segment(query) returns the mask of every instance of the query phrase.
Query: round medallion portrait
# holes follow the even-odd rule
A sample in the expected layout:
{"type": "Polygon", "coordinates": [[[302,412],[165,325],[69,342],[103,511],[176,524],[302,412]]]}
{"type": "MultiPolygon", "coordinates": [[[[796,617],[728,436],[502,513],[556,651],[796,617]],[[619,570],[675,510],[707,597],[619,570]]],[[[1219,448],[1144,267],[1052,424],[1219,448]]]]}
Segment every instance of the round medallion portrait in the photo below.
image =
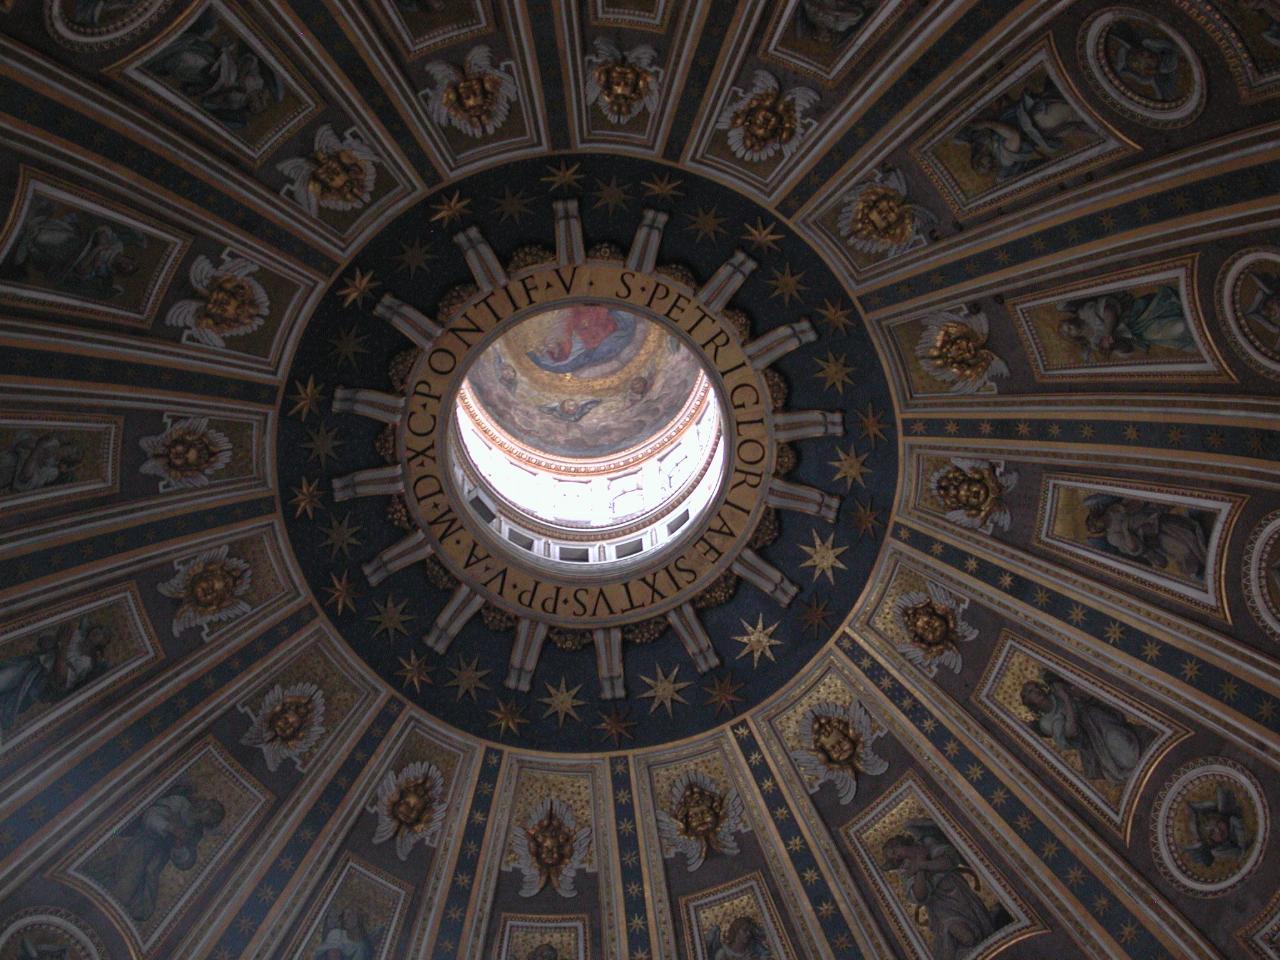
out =
{"type": "Polygon", "coordinates": [[[1198,58],[1185,38],[1165,23],[1145,11],[1126,7],[1116,7],[1099,12],[1083,28],[1080,39],[1082,57],[1090,67],[1089,77],[1104,99],[1119,112],[1150,126],[1168,127],[1181,126],[1193,121],[1204,105],[1206,89],[1203,69],[1198,58]]]}
{"type": "Polygon", "coordinates": [[[1256,370],[1273,378],[1280,375],[1280,248],[1258,247],[1239,251],[1224,266],[1219,275],[1217,297],[1233,343],[1256,370]]]}
{"type": "Polygon", "coordinates": [[[1156,813],[1152,823],[1152,841],[1166,874],[1179,887],[1195,895],[1207,897],[1225,894],[1257,866],[1266,848],[1269,830],[1269,812],[1258,781],[1238,763],[1224,758],[1211,758],[1186,764],[1163,786],[1156,800],[1156,813]]]}
{"type": "Polygon", "coordinates": [[[1263,518],[1250,535],[1245,547],[1244,592],[1247,604],[1254,619],[1274,638],[1280,638],[1280,510],[1263,518]]]}
{"type": "Polygon", "coordinates": [[[336,631],[401,694],[438,719],[481,737],[548,751],[599,751],[667,743],[725,723],[775,691],[822,649],[860,594],[880,543],[897,470],[888,390],[877,356],[840,283],[778,217],[717,184],[639,160],[601,159],[599,179],[588,157],[559,165],[530,160],[471,178],[392,222],[356,256],[314,315],[296,349],[279,427],[277,464],[289,501],[289,533],[299,563],[336,631]]]}

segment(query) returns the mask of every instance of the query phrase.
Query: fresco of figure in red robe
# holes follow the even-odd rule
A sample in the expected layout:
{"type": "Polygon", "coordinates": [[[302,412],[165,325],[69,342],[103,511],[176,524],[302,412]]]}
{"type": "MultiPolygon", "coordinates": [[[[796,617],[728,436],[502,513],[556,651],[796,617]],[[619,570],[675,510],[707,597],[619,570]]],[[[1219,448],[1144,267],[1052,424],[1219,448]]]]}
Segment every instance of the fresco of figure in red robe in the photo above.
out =
{"type": "Polygon", "coordinates": [[[583,305],[564,310],[560,319],[551,328],[540,349],[528,351],[528,358],[541,369],[554,373],[570,373],[613,360],[630,344],[636,333],[636,318],[631,314],[599,305],[583,305]]]}

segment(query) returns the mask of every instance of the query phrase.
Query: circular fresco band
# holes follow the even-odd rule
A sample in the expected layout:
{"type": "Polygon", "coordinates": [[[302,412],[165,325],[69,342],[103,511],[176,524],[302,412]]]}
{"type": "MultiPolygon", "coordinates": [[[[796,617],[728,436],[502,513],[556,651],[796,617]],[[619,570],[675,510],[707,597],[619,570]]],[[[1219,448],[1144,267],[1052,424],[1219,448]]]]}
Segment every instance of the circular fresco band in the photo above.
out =
{"type": "Polygon", "coordinates": [[[408,396],[400,436],[408,506],[441,560],[458,579],[513,615],[582,628],[614,626],[662,613],[690,599],[725,570],[746,545],[764,509],[767,481],[775,468],[767,386],[729,327],[677,282],[597,261],[583,265],[534,268],[480,295],[456,314],[418,361],[407,383],[408,396]],[[471,362],[495,336],[534,310],[587,301],[618,305],[662,321],[701,354],[728,407],[725,425],[730,461],[715,511],[686,535],[677,549],[657,555],[647,566],[629,571],[626,579],[609,581],[551,576],[500,543],[459,504],[445,457],[454,398],[471,362]]]}

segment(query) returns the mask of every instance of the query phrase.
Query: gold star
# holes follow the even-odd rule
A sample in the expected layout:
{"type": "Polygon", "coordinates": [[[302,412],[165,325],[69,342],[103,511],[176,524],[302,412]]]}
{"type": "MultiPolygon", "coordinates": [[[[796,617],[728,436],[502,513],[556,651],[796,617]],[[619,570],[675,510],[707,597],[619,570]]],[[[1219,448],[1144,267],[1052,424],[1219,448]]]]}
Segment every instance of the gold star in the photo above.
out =
{"type": "Polygon", "coordinates": [[[325,533],[323,547],[330,549],[331,559],[335,559],[340,551],[344,557],[348,557],[352,546],[360,546],[361,542],[356,536],[362,529],[360,525],[351,524],[349,513],[340,520],[336,516],[332,516],[329,526],[321,529],[325,533]]]}
{"type": "Polygon", "coordinates": [[[1068,618],[1073,625],[1080,625],[1087,618],[1087,612],[1080,604],[1076,603],[1071,608],[1068,614],[1068,618]]]}
{"type": "Polygon", "coordinates": [[[1153,640],[1149,639],[1145,641],[1142,652],[1142,656],[1149,662],[1153,662],[1160,657],[1162,651],[1159,643],[1153,640]]]}
{"type": "Polygon", "coordinates": [[[833,546],[834,533],[830,534],[825,540],[819,540],[816,530],[811,530],[813,541],[813,547],[802,544],[798,546],[808,554],[809,559],[801,563],[801,567],[813,567],[813,580],[816,581],[819,575],[825,574],[830,583],[834,584],[833,570],[837,569],[844,570],[848,568],[837,558],[849,548],[833,546]]]}
{"type": "Polygon", "coordinates": [[[571,690],[567,689],[566,681],[563,674],[558,689],[554,688],[549,684],[544,683],[548,693],[548,697],[540,698],[539,702],[546,704],[548,708],[543,716],[544,719],[554,714],[557,716],[558,726],[562,727],[566,716],[571,717],[575,720],[581,722],[581,718],[576,711],[576,707],[582,705],[586,702],[576,699],[576,694],[581,688],[581,683],[571,690]]]}
{"type": "Polygon", "coordinates": [[[734,702],[743,702],[743,698],[735,694],[745,685],[741,683],[735,683],[731,674],[712,678],[711,686],[702,688],[709,695],[705,705],[714,706],[717,717],[723,709],[731,714],[735,712],[734,702]]]}
{"type": "Polygon", "coordinates": [[[696,213],[686,215],[689,221],[685,229],[694,232],[696,242],[700,243],[705,240],[709,240],[714,243],[719,235],[727,232],[723,226],[726,218],[719,216],[717,212],[717,207],[714,205],[709,208],[698,207],[696,213]]]}
{"type": "Polygon", "coordinates": [[[1036,605],[1042,607],[1048,604],[1050,597],[1047,591],[1042,587],[1037,587],[1034,594],[1033,601],[1036,605]]]}
{"type": "Polygon", "coordinates": [[[832,479],[834,483],[843,479],[846,483],[846,490],[850,489],[855,481],[861,486],[865,487],[864,476],[869,472],[864,463],[869,454],[857,454],[855,447],[851,445],[847,453],[837,447],[837,460],[827,461],[830,466],[835,467],[836,471],[832,479]]]}
{"type": "Polygon", "coordinates": [[[403,657],[398,658],[402,668],[397,672],[402,679],[402,687],[412,686],[417,694],[420,690],[422,685],[433,685],[434,681],[430,678],[430,669],[425,658],[420,657],[412,650],[407,659],[403,657]]]}
{"type": "Polygon", "coordinates": [[[851,310],[826,298],[822,307],[817,310],[818,315],[830,326],[833,332],[843,334],[851,322],[851,310]]]}
{"type": "Polygon", "coordinates": [[[308,432],[308,439],[301,444],[309,451],[308,461],[314,459],[319,460],[322,470],[326,467],[329,459],[335,458],[337,448],[343,445],[344,441],[337,438],[336,430],[331,430],[323,424],[308,432]]]}
{"type": "Polygon", "coordinates": [[[357,594],[355,585],[350,582],[348,572],[344,570],[341,578],[330,572],[331,584],[325,588],[329,595],[325,605],[332,605],[336,607],[335,613],[340,616],[345,609],[355,611],[355,601],[357,594]]]}
{"type": "Polygon", "coordinates": [[[1078,886],[1084,882],[1085,876],[1083,869],[1076,865],[1067,870],[1066,879],[1069,886],[1073,888],[1078,886]]]}
{"type": "Polygon", "coordinates": [[[1124,626],[1115,621],[1111,621],[1105,629],[1105,636],[1109,643],[1116,644],[1124,637],[1124,626]]]}
{"type": "Polygon", "coordinates": [[[1200,664],[1193,659],[1189,658],[1184,661],[1181,670],[1184,680],[1189,682],[1194,681],[1198,677],[1200,670],[1200,664]]]}
{"type": "Polygon", "coordinates": [[[400,262],[396,272],[407,271],[411,280],[418,270],[424,268],[427,261],[433,258],[428,245],[418,237],[413,244],[401,244],[401,252],[393,258],[400,262]]]}
{"type": "Polygon", "coordinates": [[[318,405],[323,400],[324,386],[316,384],[314,375],[309,375],[305,385],[299,380],[295,380],[295,391],[289,398],[293,405],[289,411],[289,416],[297,416],[304,422],[313,411],[319,415],[318,405]]]}
{"type": "Polygon", "coordinates": [[[1258,704],[1255,711],[1258,718],[1264,722],[1270,722],[1276,711],[1276,705],[1274,701],[1270,699],[1266,699],[1258,704]]]}
{"type": "Polygon", "coordinates": [[[815,597],[806,604],[801,615],[801,623],[804,628],[813,630],[816,638],[829,629],[828,622],[833,615],[828,609],[829,603],[828,599],[819,600],[815,597]]]}
{"type": "Polygon", "coordinates": [[[348,328],[329,340],[332,349],[331,355],[337,365],[348,363],[353,367],[358,367],[357,357],[368,352],[368,349],[363,345],[368,336],[358,334],[354,328],[348,328]]]}
{"type": "Polygon", "coordinates": [[[471,202],[470,198],[462,199],[459,190],[455,190],[452,197],[445,198],[432,206],[433,213],[429,222],[439,222],[446,227],[454,220],[461,221],[463,215],[467,213],[471,202]]]}
{"type": "Polygon", "coordinates": [[[295,508],[295,519],[299,518],[305,513],[309,519],[314,519],[314,510],[321,506],[322,495],[319,489],[318,480],[309,480],[304,477],[300,486],[292,489],[294,495],[290,502],[295,508]]]}
{"type": "Polygon", "coordinates": [[[640,694],[640,698],[648,698],[652,700],[650,713],[654,713],[659,706],[665,707],[668,715],[672,715],[673,702],[688,704],[679,691],[692,685],[692,681],[677,681],[679,666],[674,666],[670,675],[665,675],[660,665],[655,665],[656,679],[641,675],[641,680],[648,685],[650,689],[640,694]]]}
{"type": "Polygon", "coordinates": [[[474,702],[477,690],[488,690],[489,686],[481,681],[492,671],[478,669],[478,656],[472,658],[471,663],[465,663],[459,654],[458,661],[458,666],[448,668],[454,677],[445,685],[458,688],[456,699],[460,700],[464,694],[469,694],[474,702]]]}
{"type": "Polygon", "coordinates": [[[846,355],[842,353],[838,357],[828,350],[826,358],[814,358],[814,362],[819,366],[819,372],[814,376],[823,382],[824,389],[834,389],[842,396],[845,385],[853,387],[853,383],[850,375],[854,369],[846,363],[846,355]]]}
{"type": "Polygon", "coordinates": [[[785,305],[789,305],[792,299],[803,301],[801,294],[808,288],[801,282],[806,274],[802,271],[798,273],[792,271],[789,263],[784,263],[783,271],[773,270],[773,277],[768,281],[768,285],[773,288],[769,298],[781,297],[785,305]]]}
{"type": "Polygon", "coordinates": [[[743,648],[735,659],[740,659],[751,654],[753,670],[758,668],[759,659],[763,654],[770,661],[776,661],[771,648],[782,645],[782,641],[773,638],[772,633],[779,626],[778,621],[766,628],[763,624],[763,616],[759,613],[757,623],[753,626],[744,620],[740,620],[743,628],[748,632],[744,635],[732,637],[736,641],[743,644],[743,648]]]}
{"type": "Polygon", "coordinates": [[[570,189],[577,188],[584,175],[579,172],[580,163],[575,163],[570,167],[567,160],[562,160],[558,167],[547,166],[548,175],[541,178],[542,182],[550,184],[549,191],[554,191],[558,189],[570,189]]]}
{"type": "Polygon", "coordinates": [[[877,510],[873,509],[870,503],[864,504],[858,500],[855,504],[853,523],[860,540],[866,533],[873,533],[880,524],[877,510]]]}
{"type": "Polygon", "coordinates": [[[661,200],[673,201],[683,193],[677,189],[684,181],[673,179],[665,172],[650,180],[641,182],[647,195],[661,200]]]}
{"type": "Polygon", "coordinates": [[[1008,591],[1012,587],[1014,580],[1013,575],[1007,571],[1003,571],[998,578],[998,584],[1001,589],[1008,591]]]}
{"type": "Polygon", "coordinates": [[[389,594],[384,603],[374,602],[376,614],[365,619],[376,624],[374,635],[375,640],[379,634],[385,633],[388,640],[393,642],[397,634],[407,634],[408,626],[415,618],[405,613],[405,609],[409,601],[407,598],[397,604],[393,596],[389,594]]]}
{"type": "Polygon", "coordinates": [[[524,215],[528,214],[531,210],[529,199],[523,191],[514,194],[509,187],[504,187],[504,196],[500,199],[495,201],[494,210],[500,214],[500,222],[504,223],[511,219],[518,224],[524,215]]]}
{"type": "Polygon", "coordinates": [[[529,722],[523,715],[523,709],[516,702],[500,701],[497,709],[491,709],[487,711],[494,719],[488,726],[498,728],[498,734],[500,738],[509,732],[514,735],[519,735],[519,726],[529,722]]]}
{"type": "Polygon", "coordinates": [[[342,300],[344,307],[349,307],[354,303],[363,304],[366,297],[371,296],[373,289],[381,285],[378,281],[374,280],[374,275],[372,271],[366,273],[357,267],[353,276],[346,277],[344,286],[338,291],[338,295],[342,300]]]}
{"type": "Polygon", "coordinates": [[[610,219],[618,208],[626,209],[631,199],[625,187],[617,182],[616,176],[611,176],[608,184],[597,178],[597,190],[595,194],[596,201],[592,209],[605,208],[607,215],[610,219]]]}
{"type": "Polygon", "coordinates": [[[771,221],[768,225],[764,224],[762,217],[757,217],[755,224],[745,226],[745,231],[740,238],[756,252],[766,252],[778,249],[777,241],[783,239],[783,234],[775,233],[776,221],[771,221]]]}
{"type": "Polygon", "coordinates": [[[631,728],[635,726],[635,721],[630,721],[622,708],[616,708],[608,714],[601,714],[601,722],[594,728],[602,732],[602,739],[611,739],[616,747],[620,744],[622,739],[633,739],[631,728]]]}

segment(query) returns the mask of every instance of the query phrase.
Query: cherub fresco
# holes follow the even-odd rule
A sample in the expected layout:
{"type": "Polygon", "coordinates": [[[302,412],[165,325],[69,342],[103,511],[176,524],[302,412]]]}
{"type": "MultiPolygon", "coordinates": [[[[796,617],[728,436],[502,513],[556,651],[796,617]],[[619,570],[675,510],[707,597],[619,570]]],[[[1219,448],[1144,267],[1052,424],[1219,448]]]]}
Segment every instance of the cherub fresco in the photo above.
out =
{"type": "Polygon", "coordinates": [[[242,38],[228,32],[215,9],[210,8],[202,12],[191,25],[145,63],[145,70],[178,91],[192,103],[227,129],[238,130],[247,126],[255,116],[266,112],[285,98],[285,87],[281,75],[242,38]]]}
{"type": "Polygon", "coordinates": [[[485,45],[478,45],[469,51],[460,69],[444,61],[430,61],[424,68],[433,80],[433,86],[421,93],[427,101],[430,118],[441,127],[450,127],[472,138],[480,138],[497,132],[506,121],[512,106],[518,100],[518,90],[509,62],[496,67],[492,63],[491,49],[485,45]]]}
{"type": "Polygon", "coordinates": [[[878,0],[801,0],[795,15],[796,30],[802,36],[811,36],[817,43],[827,46],[834,46],[847,40],[855,30],[876,8],[878,0]]]}
{"type": "Polygon", "coordinates": [[[230,463],[232,456],[232,445],[223,433],[209,427],[207,417],[190,417],[173,422],[162,434],[141,438],[138,443],[148,457],[139,469],[139,473],[161,478],[161,489],[180,489],[207,486],[211,478],[230,463]]]}
{"type": "Polygon", "coordinates": [[[1008,531],[1012,517],[1004,497],[1016,486],[1018,474],[1005,468],[1004,462],[964,458],[952,458],[949,463],[936,469],[929,478],[930,487],[945,511],[948,520],[962,527],[989,534],[997,527],[1008,531]]]}
{"type": "Polygon", "coordinates": [[[323,124],[315,130],[312,151],[304,156],[291,157],[277,164],[277,169],[289,180],[281,189],[281,194],[290,197],[313,217],[322,209],[345,211],[361,208],[371,201],[376,179],[376,166],[380,159],[372,148],[353,130],[349,130],[340,137],[330,124],[323,124]]]}
{"type": "Polygon", "coordinates": [[[1035,734],[1051,742],[1059,752],[1074,751],[1084,776],[1091,780],[1101,780],[1114,785],[1125,785],[1138,768],[1146,748],[1154,738],[1154,732],[1131,722],[1119,711],[1080,687],[1049,671],[1044,671],[1039,680],[1025,682],[1020,691],[1020,702],[1034,717],[1029,726],[1035,734]]]}
{"type": "Polygon", "coordinates": [[[104,886],[135,921],[147,922],[155,912],[163,874],[170,870],[189,871],[197,866],[200,858],[200,845],[206,834],[217,829],[225,817],[224,805],[216,799],[202,795],[194,784],[180,783],[171,787],[161,796],[149,804],[141,814],[125,826],[120,835],[123,841],[113,854],[93,867],[93,878],[104,886]]]}
{"type": "Polygon", "coordinates": [[[101,300],[111,300],[125,291],[120,281],[138,272],[140,255],[147,245],[147,238],[132,228],[84,209],[71,209],[55,204],[46,197],[37,197],[32,203],[18,232],[18,240],[8,258],[6,273],[51,289],[101,300]]]}
{"type": "Polygon", "coordinates": [[[0,496],[28,493],[75,480],[76,467],[83,461],[83,451],[79,444],[69,441],[55,433],[38,433],[21,430],[0,453],[0,496]]]}
{"type": "Polygon", "coordinates": [[[669,810],[659,808],[657,815],[660,836],[670,855],[680,853],[685,856],[687,869],[692,872],[698,869],[712,852],[733,855],[740,851],[734,833],[749,831],[744,818],[744,809],[740,794],[732,788],[721,791],[706,775],[696,771],[689,771],[677,778],[670,789],[669,810]]]}
{"type": "Polygon", "coordinates": [[[626,311],[611,309],[601,305],[574,306],[564,311],[562,316],[549,330],[541,347],[527,352],[528,358],[541,369],[558,374],[570,373],[608,362],[616,358],[634,339],[637,328],[636,316],[626,311]]]}
{"type": "Polygon", "coordinates": [[[180,300],[171,307],[166,317],[166,325],[184,328],[184,339],[217,348],[226,348],[226,339],[251,334],[263,325],[270,311],[270,301],[266,290],[254,275],[260,271],[259,266],[246,258],[226,256],[217,265],[203,254],[193,260],[189,273],[189,283],[197,297],[180,300]]]}
{"type": "Polygon", "coordinates": [[[515,828],[512,838],[512,848],[523,879],[519,893],[521,897],[533,897],[548,886],[563,897],[576,897],[575,879],[577,872],[585,867],[592,829],[588,826],[578,827],[572,809],[562,801],[548,797],[535,808],[530,823],[515,828]]]}
{"type": "Polygon", "coordinates": [[[925,592],[916,590],[903,593],[894,604],[894,611],[906,636],[895,647],[904,657],[932,678],[940,667],[959,674],[963,664],[959,644],[970,642],[978,637],[978,630],[962,618],[970,600],[955,594],[936,583],[927,582],[925,592]]]}
{"type": "Polygon", "coordinates": [[[807,710],[800,723],[799,735],[801,745],[790,754],[806,781],[809,793],[817,793],[823,784],[829,782],[835,787],[841,806],[853,802],[861,775],[880,775],[888,769],[888,763],[871,748],[885,730],[873,724],[862,703],[855,701],[846,706],[833,703],[820,703],[807,710]]]}
{"type": "Polygon", "coordinates": [[[1208,562],[1208,547],[1212,522],[1208,515],[1198,511],[1181,512],[1173,505],[1099,493],[1086,497],[1083,502],[1087,512],[1085,523],[1090,545],[1104,552],[1116,555],[1150,568],[1165,570],[1203,583],[1208,562]]]}
{"type": "Polygon", "coordinates": [[[774,956],[767,943],[764,930],[756,919],[748,915],[742,915],[729,922],[714,926],[703,934],[707,960],[769,960],[774,956]]]}
{"type": "Polygon", "coordinates": [[[900,170],[892,168],[877,170],[854,186],[846,197],[837,220],[837,229],[849,246],[873,261],[890,259],[927,242],[926,232],[937,225],[937,218],[926,208],[910,201],[906,181],[900,170]]]}
{"type": "Polygon", "coordinates": [[[610,123],[625,124],[647,109],[652,113],[657,111],[663,70],[657,66],[658,55],[654,48],[646,44],[635,46],[624,52],[603,37],[596,37],[593,43],[595,53],[585,56],[586,75],[585,90],[587,102],[598,106],[610,123]]]}
{"type": "Polygon", "coordinates": [[[73,623],[67,623],[37,637],[35,649],[29,653],[0,660],[0,739],[20,724],[33,709],[56,704],[104,673],[108,667],[107,648],[113,638],[113,629],[86,616],[73,623]]]}
{"type": "Polygon", "coordinates": [[[378,844],[394,839],[397,857],[402,861],[407,860],[414,846],[420,842],[427,847],[436,846],[443,828],[446,811],[445,785],[442,773],[435,765],[424,761],[416,761],[408,764],[398,772],[387,771],[378,785],[376,797],[367,808],[377,817],[373,843],[378,844]]]}
{"type": "Polygon", "coordinates": [[[1004,182],[1027,173],[1048,162],[1067,149],[1068,144],[1064,137],[1074,132],[1092,132],[1092,128],[1071,103],[1064,98],[1051,78],[1044,77],[1038,89],[1028,85],[1011,101],[1002,98],[982,113],[965,123],[955,136],[957,141],[969,146],[969,164],[976,173],[1004,182]]]}
{"type": "Polygon", "coordinates": [[[1174,286],[1161,285],[1152,292],[1140,295],[1121,291],[1066,301],[1058,304],[1058,310],[1065,315],[1058,323],[1057,332],[1061,338],[1075,346],[1084,362],[1101,362],[1149,352],[1154,348],[1192,354],[1198,351],[1182,296],[1174,286]]]}
{"type": "Polygon", "coordinates": [[[984,312],[957,309],[935,313],[926,317],[914,352],[926,374],[949,385],[950,392],[961,394],[976,393],[991,385],[991,379],[1008,377],[1009,366],[988,347],[989,325],[984,312]]]}
{"type": "Polygon", "coordinates": [[[805,135],[817,125],[817,121],[804,115],[819,103],[819,94],[810,88],[797,86],[784,90],[776,77],[766,71],[754,70],[750,87],[745,90],[735,86],[731,92],[731,98],[716,123],[717,129],[725,131],[730,150],[736,157],[751,163],[759,163],[772,159],[778,152],[789,158],[796,150],[805,135]]]}
{"type": "Polygon", "coordinates": [[[989,906],[980,894],[981,880],[957,848],[932,819],[909,820],[902,831],[886,840],[882,848],[883,868],[889,872],[900,872],[903,876],[905,894],[909,902],[916,905],[916,923],[928,927],[932,960],[961,960],[1013,919],[1001,905],[989,906]]]}
{"type": "Polygon", "coordinates": [[[259,748],[270,771],[275,772],[285,760],[299,762],[324,734],[325,700],[323,692],[314,683],[304,682],[284,687],[278,683],[265,696],[252,718],[250,727],[241,738],[241,743],[259,748]]]}

